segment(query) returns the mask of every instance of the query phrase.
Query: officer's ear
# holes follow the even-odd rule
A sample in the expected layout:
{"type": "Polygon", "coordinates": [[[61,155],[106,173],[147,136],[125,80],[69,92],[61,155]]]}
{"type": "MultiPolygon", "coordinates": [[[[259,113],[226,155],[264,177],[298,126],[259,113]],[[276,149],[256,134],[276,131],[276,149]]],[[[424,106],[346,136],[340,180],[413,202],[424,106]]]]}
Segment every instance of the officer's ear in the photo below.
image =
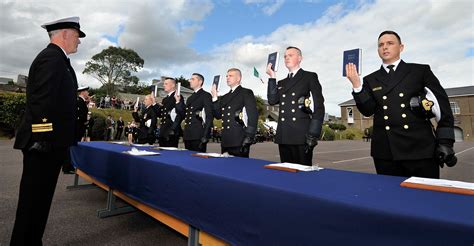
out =
{"type": "Polygon", "coordinates": [[[400,54],[404,49],[404,44],[400,44],[400,54]]]}

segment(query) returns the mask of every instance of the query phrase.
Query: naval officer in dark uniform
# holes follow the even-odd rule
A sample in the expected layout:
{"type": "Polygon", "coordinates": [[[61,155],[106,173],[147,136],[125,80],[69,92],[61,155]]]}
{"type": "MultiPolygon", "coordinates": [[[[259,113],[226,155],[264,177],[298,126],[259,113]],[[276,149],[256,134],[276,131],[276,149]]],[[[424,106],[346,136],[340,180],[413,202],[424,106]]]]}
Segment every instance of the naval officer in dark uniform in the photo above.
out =
{"type": "Polygon", "coordinates": [[[181,123],[185,115],[180,111],[176,109],[176,105],[184,101],[184,97],[179,97],[179,100],[177,102],[176,91],[176,81],[172,78],[166,78],[163,84],[163,88],[167,95],[162,101],[162,105],[159,109],[158,117],[160,121],[159,145],[162,147],[178,147],[179,142],[179,138],[182,133],[181,123]]]}
{"type": "MultiPolygon", "coordinates": [[[[88,91],[89,87],[83,87],[78,87],[77,106],[76,129],[76,141],[79,142],[85,138],[85,134],[88,123],[87,117],[88,113],[87,101],[89,100],[88,95],[88,91]]],[[[64,174],[75,174],[75,169],[72,165],[70,155],[63,165],[62,170],[64,174]]]]}
{"type": "Polygon", "coordinates": [[[206,152],[208,142],[211,135],[211,130],[213,125],[212,104],[212,99],[211,94],[203,90],[202,88],[204,81],[204,77],[198,73],[193,73],[191,79],[189,79],[190,86],[195,92],[189,97],[185,103],[178,98],[179,102],[176,107],[177,110],[185,115],[184,122],[184,127],[183,138],[186,149],[201,152],[206,152]]]}
{"type": "Polygon", "coordinates": [[[139,123],[138,134],[137,139],[138,137],[137,144],[143,144],[147,143],[150,144],[154,144],[155,140],[155,132],[157,125],[157,117],[152,105],[153,104],[153,100],[151,95],[146,95],[144,101],[144,107],[139,115],[137,107],[132,114],[135,121],[139,123]]]}
{"type": "Polygon", "coordinates": [[[78,85],[75,73],[69,61],[68,55],[75,53],[80,43],[79,39],[86,36],[80,29],[79,17],[70,17],[41,25],[46,29],[50,38],[50,44],[36,56],[29,70],[26,97],[26,108],[22,121],[17,130],[14,148],[23,150],[23,171],[20,186],[19,198],[15,222],[11,239],[11,245],[42,245],[42,239],[61,166],[67,158],[69,146],[76,144],[77,92],[78,85]]]}
{"type": "Polygon", "coordinates": [[[77,116],[76,131],[77,129],[76,136],[76,141],[81,141],[85,136],[85,134],[88,123],[87,114],[88,116],[88,109],[87,104],[89,100],[89,93],[88,91],[89,87],[86,86],[78,88],[77,107],[77,116]]]}
{"type": "Polygon", "coordinates": [[[398,33],[391,31],[384,31],[378,37],[378,52],[383,63],[380,69],[363,78],[363,84],[361,84],[355,65],[351,64],[346,65],[347,77],[353,85],[353,96],[360,112],[366,116],[374,115],[374,123],[371,147],[371,154],[374,159],[377,174],[400,176],[414,176],[432,178],[439,178],[439,166],[447,165],[452,166],[456,164],[456,159],[453,149],[454,138],[453,117],[447,94],[428,65],[407,63],[400,59],[400,54],[404,48],[398,33]],[[428,101],[424,111],[429,112],[435,103],[439,106],[440,112],[436,130],[432,125],[426,114],[411,109],[410,101],[414,98],[424,98],[427,90],[431,91],[438,102],[428,101]]]}
{"type": "Polygon", "coordinates": [[[218,98],[216,86],[213,84],[211,92],[213,99],[213,114],[215,118],[222,119],[222,133],[221,152],[223,153],[227,152],[231,155],[243,157],[249,157],[250,146],[255,143],[255,136],[257,128],[258,116],[258,112],[256,106],[256,100],[252,90],[241,87],[241,71],[236,68],[232,68],[227,71],[226,79],[227,83],[231,90],[226,94],[218,98]]]}
{"type": "Polygon", "coordinates": [[[303,70],[299,67],[303,57],[300,48],[290,46],[286,49],[284,57],[285,65],[288,69],[289,73],[285,79],[281,80],[276,83],[276,74],[271,67],[272,63],[267,65],[267,73],[270,77],[268,84],[268,90],[267,94],[269,105],[279,104],[279,116],[277,129],[275,138],[275,142],[279,145],[279,150],[281,162],[297,163],[311,166],[312,162],[313,150],[316,145],[321,133],[325,110],[321,86],[316,73],[303,70]]]}

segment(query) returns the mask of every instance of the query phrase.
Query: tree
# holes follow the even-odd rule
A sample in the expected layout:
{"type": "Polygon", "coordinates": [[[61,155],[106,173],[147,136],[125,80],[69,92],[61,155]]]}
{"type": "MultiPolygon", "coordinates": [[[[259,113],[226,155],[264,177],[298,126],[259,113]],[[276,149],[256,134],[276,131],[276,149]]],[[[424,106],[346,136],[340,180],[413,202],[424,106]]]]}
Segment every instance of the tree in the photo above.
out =
{"type": "Polygon", "coordinates": [[[265,116],[264,118],[265,108],[265,104],[264,100],[261,96],[257,95],[256,97],[255,95],[257,109],[259,117],[263,119],[264,120],[265,116]]]}
{"type": "Polygon", "coordinates": [[[183,76],[182,74],[179,78],[175,78],[175,79],[177,83],[180,82],[181,82],[181,86],[191,89],[190,86],[189,80],[183,77],[183,76]]]}
{"type": "Polygon", "coordinates": [[[132,75],[132,72],[137,72],[139,68],[143,68],[144,61],[134,50],[118,47],[111,46],[92,57],[91,60],[86,63],[83,73],[91,75],[100,81],[107,90],[108,94],[113,91],[115,85],[126,86],[130,86],[137,85],[139,80],[137,77],[132,75]]]}

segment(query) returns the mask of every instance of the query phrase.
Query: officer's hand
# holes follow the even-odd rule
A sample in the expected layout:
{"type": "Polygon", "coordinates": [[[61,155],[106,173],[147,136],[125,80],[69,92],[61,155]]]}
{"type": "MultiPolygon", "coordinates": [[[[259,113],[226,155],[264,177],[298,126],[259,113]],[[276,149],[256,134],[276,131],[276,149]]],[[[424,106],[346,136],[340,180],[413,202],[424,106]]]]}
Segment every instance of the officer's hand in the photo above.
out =
{"type": "Polygon", "coordinates": [[[452,147],[446,145],[440,144],[439,143],[435,151],[435,158],[438,163],[442,169],[444,166],[444,162],[449,167],[453,167],[457,162],[457,158],[454,151],[452,147]]]}
{"type": "Polygon", "coordinates": [[[271,78],[276,78],[276,74],[275,71],[273,71],[271,67],[272,67],[272,64],[270,63],[267,65],[266,72],[270,77],[271,78]]]}
{"type": "Polygon", "coordinates": [[[305,148],[305,154],[307,154],[313,151],[313,149],[318,143],[318,138],[315,136],[313,136],[308,134],[306,135],[305,148]]]}
{"type": "Polygon", "coordinates": [[[215,84],[213,84],[211,88],[211,92],[212,98],[217,98],[218,96],[218,92],[215,84]]]}
{"type": "Polygon", "coordinates": [[[34,142],[30,148],[29,147],[28,151],[34,151],[42,153],[50,152],[52,150],[52,146],[50,142],[41,141],[39,142],[34,142]]]}
{"type": "Polygon", "coordinates": [[[209,138],[203,137],[202,137],[198,147],[201,151],[203,149],[205,144],[207,144],[209,140],[207,139],[209,138]]]}
{"type": "Polygon", "coordinates": [[[352,84],[353,88],[357,88],[361,86],[361,84],[359,76],[357,70],[356,65],[352,63],[348,63],[345,67],[346,71],[346,76],[352,84]]]}
{"type": "Polygon", "coordinates": [[[242,143],[240,150],[241,153],[245,153],[248,152],[251,145],[256,143],[256,142],[255,138],[247,137],[245,137],[242,143]]]}

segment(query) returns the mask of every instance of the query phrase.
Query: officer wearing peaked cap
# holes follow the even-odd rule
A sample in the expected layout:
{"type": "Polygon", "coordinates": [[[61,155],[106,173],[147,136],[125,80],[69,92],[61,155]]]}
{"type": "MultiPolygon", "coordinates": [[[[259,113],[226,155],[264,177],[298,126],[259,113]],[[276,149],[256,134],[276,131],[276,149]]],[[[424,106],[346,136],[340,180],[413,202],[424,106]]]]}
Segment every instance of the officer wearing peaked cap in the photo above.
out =
{"type": "Polygon", "coordinates": [[[47,30],[50,40],[50,44],[38,54],[30,67],[26,92],[26,106],[23,118],[17,130],[14,148],[23,150],[23,172],[20,185],[19,199],[11,241],[11,245],[41,245],[43,233],[45,228],[53,196],[61,166],[67,158],[67,151],[69,146],[76,144],[76,140],[77,94],[77,80],[74,70],[70,64],[68,56],[76,52],[80,42],[79,38],[86,35],[80,30],[79,17],[70,17],[47,23],[41,26],[47,30]]]}
{"type": "Polygon", "coordinates": [[[371,154],[374,159],[375,167],[378,174],[410,177],[414,176],[432,178],[439,178],[439,166],[452,166],[456,164],[456,158],[453,151],[454,135],[454,120],[447,95],[428,65],[406,63],[399,57],[404,48],[398,33],[391,31],[384,31],[378,37],[378,52],[383,62],[381,68],[365,77],[361,83],[354,64],[346,65],[347,77],[354,88],[352,93],[358,108],[363,115],[367,116],[374,115],[374,121],[371,150],[371,154]],[[436,129],[434,129],[426,113],[416,109],[418,97],[422,103],[425,111],[432,111],[431,108],[436,102],[438,110],[438,121],[436,129]],[[437,100],[427,100],[425,96],[428,90],[437,100]]]}
{"type": "Polygon", "coordinates": [[[272,105],[279,104],[279,113],[278,126],[276,132],[275,141],[279,146],[280,157],[282,162],[298,163],[311,166],[312,162],[313,150],[320,136],[325,112],[324,99],[321,86],[316,73],[307,71],[300,68],[300,64],[303,58],[299,48],[290,46],[286,49],[284,57],[286,66],[289,71],[288,77],[276,83],[276,74],[271,68],[272,64],[268,64],[266,73],[270,76],[268,84],[268,91],[267,95],[269,104],[272,105]]]}
{"type": "Polygon", "coordinates": [[[76,120],[77,118],[76,128],[77,132],[76,133],[76,141],[81,141],[85,134],[88,123],[87,118],[88,113],[88,109],[87,104],[89,100],[89,87],[85,86],[83,86],[78,88],[77,93],[78,91],[77,102],[77,115],[76,120]]]}
{"type": "Polygon", "coordinates": [[[220,97],[217,96],[217,88],[213,85],[211,92],[213,99],[213,114],[215,118],[222,119],[222,133],[221,152],[223,153],[227,152],[231,155],[242,157],[249,157],[250,146],[255,143],[256,143],[255,136],[257,128],[258,114],[256,106],[256,100],[252,90],[244,88],[240,85],[241,81],[241,71],[235,67],[228,70],[226,77],[227,83],[231,90],[230,92],[220,97]]]}

